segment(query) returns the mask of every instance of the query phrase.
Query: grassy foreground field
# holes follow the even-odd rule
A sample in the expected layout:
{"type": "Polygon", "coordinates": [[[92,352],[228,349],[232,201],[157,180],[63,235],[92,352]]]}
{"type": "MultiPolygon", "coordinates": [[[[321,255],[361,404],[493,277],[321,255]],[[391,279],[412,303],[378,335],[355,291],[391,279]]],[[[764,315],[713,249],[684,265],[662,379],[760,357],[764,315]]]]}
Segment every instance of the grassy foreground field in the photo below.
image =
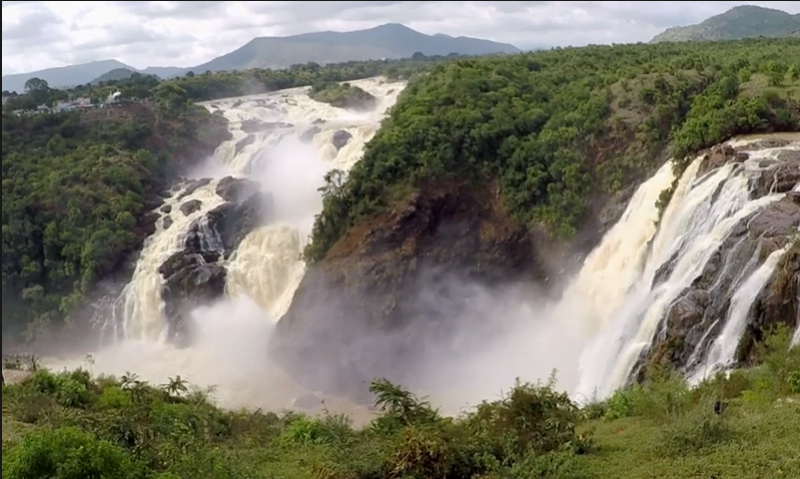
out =
{"type": "Polygon", "coordinates": [[[58,374],[40,369],[21,382],[3,386],[3,449],[2,474],[5,479],[191,479],[363,479],[461,479],[717,478],[732,479],[798,478],[800,461],[800,348],[788,349],[788,334],[785,330],[762,345],[763,367],[717,377],[692,390],[681,380],[663,374],[648,383],[617,392],[606,401],[579,407],[549,384],[516,384],[504,399],[482,405],[458,418],[441,417],[429,404],[385,380],[376,380],[371,387],[380,413],[366,428],[354,429],[346,417],[331,415],[314,418],[291,412],[227,411],[216,408],[204,392],[192,390],[178,377],[161,386],[150,386],[130,374],[120,378],[94,377],[84,370],[58,374]]]}

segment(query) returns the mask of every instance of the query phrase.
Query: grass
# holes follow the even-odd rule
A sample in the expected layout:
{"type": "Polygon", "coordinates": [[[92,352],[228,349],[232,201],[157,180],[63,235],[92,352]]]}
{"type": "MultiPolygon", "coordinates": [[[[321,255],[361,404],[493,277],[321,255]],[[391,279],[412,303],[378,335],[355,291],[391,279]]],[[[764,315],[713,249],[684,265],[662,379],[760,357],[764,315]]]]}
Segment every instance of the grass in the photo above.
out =
{"type": "Polygon", "coordinates": [[[675,452],[665,451],[665,435],[681,436],[684,432],[695,433],[696,423],[677,421],[667,428],[655,422],[639,418],[623,418],[611,421],[595,420],[584,425],[582,430],[594,430],[596,453],[579,457],[578,462],[588,477],[606,478],[655,479],[703,478],[730,479],[759,479],[785,477],[795,477],[800,468],[800,457],[797,446],[800,442],[800,396],[794,395],[791,403],[746,403],[730,407],[727,411],[730,428],[718,443],[695,449],[676,448],[675,452]]]}
{"type": "Polygon", "coordinates": [[[789,330],[784,328],[759,346],[763,366],[718,376],[693,389],[675,375],[652,371],[647,382],[614,393],[609,399],[579,407],[554,388],[555,383],[533,384],[517,383],[502,400],[484,403],[458,418],[444,418],[424,400],[385,380],[375,380],[370,388],[381,414],[365,428],[353,428],[348,418],[327,413],[317,418],[291,412],[226,411],[216,408],[202,392],[190,389],[179,377],[160,387],[148,386],[130,373],[120,378],[94,377],[84,371],[55,374],[41,369],[20,382],[3,386],[3,477],[9,479],[117,479],[176,479],[180,478],[227,479],[607,479],[736,479],[797,478],[800,467],[800,348],[788,349],[789,330]]]}

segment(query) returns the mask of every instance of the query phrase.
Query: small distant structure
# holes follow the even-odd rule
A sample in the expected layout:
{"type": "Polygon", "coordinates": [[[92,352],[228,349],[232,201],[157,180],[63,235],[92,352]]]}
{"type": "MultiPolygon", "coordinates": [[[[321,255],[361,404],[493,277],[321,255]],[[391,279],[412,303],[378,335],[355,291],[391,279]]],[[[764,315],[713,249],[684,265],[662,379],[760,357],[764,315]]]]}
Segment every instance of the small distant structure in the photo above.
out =
{"type": "Polygon", "coordinates": [[[117,102],[118,98],[121,94],[121,92],[117,91],[112,92],[114,93],[109,94],[105,102],[107,104],[112,104],[117,102]]]}

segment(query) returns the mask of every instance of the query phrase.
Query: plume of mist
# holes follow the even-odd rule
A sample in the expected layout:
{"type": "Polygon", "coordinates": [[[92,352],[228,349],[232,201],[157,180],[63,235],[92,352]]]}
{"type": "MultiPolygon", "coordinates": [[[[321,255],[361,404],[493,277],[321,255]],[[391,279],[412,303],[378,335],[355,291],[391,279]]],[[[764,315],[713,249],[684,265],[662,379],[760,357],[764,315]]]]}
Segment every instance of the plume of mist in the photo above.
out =
{"type": "MultiPolygon", "coordinates": [[[[517,378],[530,382],[544,381],[556,370],[559,390],[571,391],[578,382],[578,359],[585,340],[571,320],[578,310],[575,305],[552,302],[545,294],[528,284],[518,283],[491,286],[460,278],[453,273],[422,274],[416,280],[402,307],[404,326],[379,330],[369,325],[374,319],[356,317],[355,308],[335,298],[335,292],[315,291],[309,294],[320,299],[319,304],[299,312],[311,324],[285,341],[298,341],[300,354],[291,354],[287,367],[305,387],[349,395],[357,400],[366,400],[367,383],[376,377],[385,377],[429,398],[446,413],[455,414],[462,407],[497,397],[512,386],[517,378]]],[[[276,339],[275,351],[285,346],[276,339]]]]}
{"type": "MultiPolygon", "coordinates": [[[[525,284],[487,285],[463,278],[454,270],[448,274],[422,275],[416,280],[402,308],[411,315],[407,326],[379,332],[376,328],[364,328],[369,318],[348,317],[346,322],[332,320],[337,310],[347,311],[334,291],[319,291],[320,303],[311,320],[324,325],[303,339],[312,350],[326,351],[337,350],[330,363],[324,364],[300,357],[290,369],[310,379],[302,388],[270,359],[270,348],[282,346],[273,340],[274,319],[245,294],[194,310],[188,323],[191,345],[182,349],[163,340],[149,342],[125,340],[92,352],[91,362],[79,355],[66,359],[45,358],[45,364],[60,368],[90,367],[94,372],[120,375],[132,370],[142,379],[159,385],[177,374],[197,386],[216,386],[215,396],[223,406],[280,409],[290,405],[292,399],[308,390],[360,388],[366,395],[368,381],[382,375],[425,396],[451,414],[466,405],[493,398],[513,385],[515,378],[533,381],[546,378],[557,368],[560,388],[568,390],[575,384],[582,337],[570,328],[575,316],[569,305],[554,306],[545,293],[525,284]]],[[[287,223],[307,229],[321,208],[320,188],[331,165],[322,159],[316,145],[299,141],[297,131],[292,134],[273,132],[256,135],[281,135],[279,140],[255,153],[248,166],[249,177],[259,181],[273,203],[270,224],[287,223]]],[[[186,176],[219,178],[235,173],[216,157],[203,162],[186,176]]],[[[343,112],[341,120],[367,119],[368,113],[343,112]]],[[[281,112],[265,109],[258,119],[273,122],[281,112]]],[[[325,403],[335,410],[333,401],[325,403]]]]}
{"type": "Polygon", "coordinates": [[[317,148],[314,144],[301,142],[296,135],[286,135],[266,154],[266,161],[259,162],[259,168],[251,172],[251,176],[260,182],[265,191],[272,195],[273,211],[272,221],[277,222],[313,221],[314,215],[322,209],[322,201],[319,188],[325,185],[324,176],[331,167],[328,163],[319,158],[317,148]]]}

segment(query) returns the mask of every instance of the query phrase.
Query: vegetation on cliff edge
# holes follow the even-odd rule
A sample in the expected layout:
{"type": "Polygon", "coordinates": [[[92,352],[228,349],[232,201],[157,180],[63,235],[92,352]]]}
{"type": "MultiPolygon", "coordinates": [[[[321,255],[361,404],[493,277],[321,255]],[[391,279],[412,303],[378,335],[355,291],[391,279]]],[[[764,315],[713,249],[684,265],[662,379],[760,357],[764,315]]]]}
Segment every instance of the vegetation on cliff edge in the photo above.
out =
{"type": "Polygon", "coordinates": [[[228,137],[225,119],[192,104],[181,90],[165,85],[155,89],[153,103],[133,104],[81,113],[73,111],[53,114],[19,115],[2,112],[2,178],[3,184],[2,219],[2,320],[4,337],[25,330],[31,334],[49,324],[59,324],[77,308],[98,280],[114,272],[130,253],[138,249],[152,229],[152,219],[146,214],[152,207],[152,200],[165,186],[165,179],[173,173],[182,156],[189,156],[192,161],[211,153],[218,143],[228,137]]]}
{"type": "Polygon", "coordinates": [[[346,83],[326,83],[320,82],[313,85],[309,95],[310,98],[316,101],[329,104],[335,107],[354,110],[369,110],[375,107],[376,103],[376,98],[371,94],[356,86],[346,83]]]}
{"type": "Polygon", "coordinates": [[[800,42],[793,39],[760,39],[735,42],[599,46],[560,49],[509,56],[461,60],[435,66],[429,74],[411,82],[345,182],[325,187],[324,209],[315,223],[312,241],[304,252],[308,261],[320,261],[347,230],[363,219],[379,213],[424,180],[454,178],[485,183],[488,178],[499,178],[506,208],[520,224],[545,226],[552,234],[570,237],[599,197],[616,191],[649,173],[665,159],[664,150],[671,144],[680,170],[691,153],[741,133],[800,129],[800,42]]]}
{"type": "Polygon", "coordinates": [[[485,402],[455,418],[444,417],[425,401],[384,380],[374,381],[371,387],[379,413],[366,428],[353,428],[347,417],[327,414],[317,418],[295,413],[228,411],[215,407],[202,392],[190,389],[178,375],[162,386],[150,386],[129,373],[119,378],[94,378],[85,370],[55,374],[41,369],[21,383],[3,385],[3,477],[7,479],[173,479],[194,477],[206,479],[424,479],[526,479],[531,478],[570,479],[676,479],[700,477],[723,479],[790,478],[800,467],[797,445],[800,441],[800,349],[787,350],[789,333],[785,328],[761,346],[766,359],[763,368],[720,375],[692,390],[678,378],[656,374],[649,382],[616,392],[607,400],[580,407],[549,384],[517,384],[501,399],[485,402]]]}

